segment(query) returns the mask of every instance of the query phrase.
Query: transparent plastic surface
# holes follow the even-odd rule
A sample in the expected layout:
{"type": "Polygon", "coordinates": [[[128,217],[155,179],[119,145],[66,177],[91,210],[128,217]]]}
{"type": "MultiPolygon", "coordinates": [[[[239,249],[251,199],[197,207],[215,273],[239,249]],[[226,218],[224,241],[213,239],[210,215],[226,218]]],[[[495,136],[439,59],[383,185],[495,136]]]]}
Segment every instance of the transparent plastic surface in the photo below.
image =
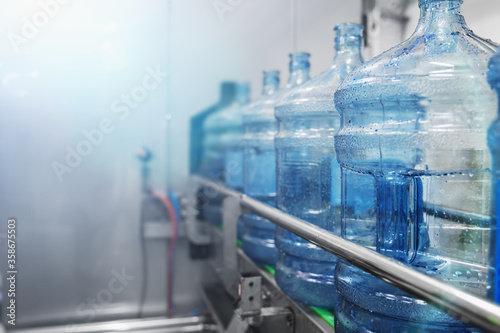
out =
{"type": "MultiPolygon", "coordinates": [[[[239,192],[243,192],[243,158],[242,143],[244,131],[242,118],[244,107],[249,103],[250,97],[250,91],[249,84],[245,83],[238,83],[236,90],[236,98],[235,103],[220,113],[216,121],[224,124],[225,128],[220,137],[221,147],[223,152],[224,162],[224,179],[226,186],[239,192]]],[[[240,217],[237,224],[237,238],[241,239],[244,229],[243,221],[240,217]]]]}
{"type": "MultiPolygon", "coordinates": [[[[416,32],[408,40],[359,67],[349,75],[335,94],[335,103],[342,116],[342,128],[334,140],[343,177],[342,216],[342,236],[398,260],[472,294],[486,297],[489,238],[490,180],[491,157],[486,144],[486,131],[496,113],[494,97],[486,81],[487,63],[495,49],[495,45],[476,36],[467,27],[460,11],[462,0],[420,0],[421,16],[416,32]]],[[[336,331],[377,331],[376,322],[383,316],[383,323],[393,331],[465,331],[465,325],[419,300],[343,262],[338,263],[336,278],[342,306],[336,310],[336,331]]]]}
{"type": "MultiPolygon", "coordinates": [[[[203,154],[200,172],[203,176],[213,181],[223,181],[224,171],[224,158],[221,146],[220,139],[224,129],[224,125],[215,120],[219,117],[219,113],[229,106],[235,103],[236,82],[221,83],[221,95],[220,100],[215,107],[215,111],[210,114],[203,122],[203,139],[202,144],[203,150],[203,154]]],[[[223,197],[219,194],[212,190],[206,189],[202,189],[198,196],[199,205],[202,207],[201,212],[201,218],[215,224],[220,224],[222,220],[222,213],[221,208],[223,197]]]]}
{"type": "MultiPolygon", "coordinates": [[[[340,128],[340,116],[335,110],[333,97],[336,90],[346,75],[361,63],[362,27],[358,24],[343,24],[335,28],[337,36],[335,40],[336,56],[330,69],[288,93],[279,103],[274,111],[279,123],[279,133],[275,140],[277,155],[277,205],[280,210],[340,235],[341,190],[340,169],[335,155],[334,142],[334,135],[340,128]]],[[[278,227],[276,231],[276,242],[280,252],[276,267],[276,280],[282,290],[294,299],[303,303],[323,308],[332,308],[336,305],[337,294],[334,283],[334,271],[337,258],[294,234],[278,227]]]]}
{"type": "Polygon", "coordinates": [[[250,93],[249,84],[245,83],[239,83],[236,89],[236,98],[235,103],[226,109],[219,113],[219,117],[213,120],[224,125],[224,129],[220,137],[221,148],[224,156],[224,178],[226,186],[240,192],[243,190],[243,161],[242,142],[244,131],[242,118],[244,107],[249,103],[250,97],[250,93]]]}
{"type": "MultiPolygon", "coordinates": [[[[243,119],[245,134],[243,139],[244,169],[243,181],[244,185],[244,193],[271,206],[275,206],[276,190],[276,183],[274,137],[277,132],[277,125],[274,115],[274,107],[278,97],[281,93],[279,89],[279,71],[265,71],[262,96],[250,104],[243,112],[243,119]]],[[[242,248],[249,257],[258,263],[274,265],[277,255],[274,239],[275,226],[267,220],[250,212],[242,217],[244,228],[242,239],[242,248]]]]}
{"type": "MultiPolygon", "coordinates": [[[[235,91],[230,91],[228,92],[224,90],[224,83],[221,86],[221,101],[222,107],[217,106],[218,110],[210,114],[205,120],[203,124],[204,139],[203,142],[203,159],[201,169],[202,175],[212,180],[216,181],[223,180],[224,170],[224,158],[220,140],[222,134],[225,128],[225,124],[220,122],[220,113],[224,111],[226,108],[235,104],[235,91]]],[[[231,83],[231,87],[236,86],[236,83],[231,83]]]]}
{"type": "MultiPolygon", "coordinates": [[[[282,89],[277,90],[278,84],[277,72],[268,72],[269,78],[265,77],[263,96],[249,107],[244,116],[244,121],[246,130],[245,139],[245,172],[244,181],[246,194],[271,206],[276,206],[276,152],[274,144],[274,139],[277,133],[277,123],[274,113],[274,108],[277,102],[292,89],[309,80],[309,54],[303,53],[291,53],[290,58],[290,74],[288,82],[282,89]]],[[[275,225],[267,220],[254,214],[248,214],[243,217],[245,228],[242,245],[243,249],[247,255],[260,264],[275,265],[278,255],[275,244],[275,225]]]]}
{"type": "MultiPolygon", "coordinates": [[[[500,263],[497,262],[500,257],[500,243],[496,241],[500,238],[498,234],[500,230],[497,224],[499,219],[498,215],[500,211],[500,142],[500,102],[499,105],[497,117],[490,127],[488,133],[488,143],[492,156],[492,181],[491,204],[491,218],[490,275],[489,274],[491,288],[489,294],[490,298],[494,299],[496,303],[500,303],[500,263]]],[[[493,90],[498,94],[498,100],[500,101],[500,49],[490,61],[488,76],[488,81],[493,90]]]]}
{"type": "MultiPolygon", "coordinates": [[[[205,135],[204,144],[206,167],[209,172],[204,175],[214,181],[223,181],[229,187],[242,192],[243,182],[243,158],[241,150],[241,142],[243,133],[242,114],[242,109],[249,101],[249,85],[246,83],[238,83],[236,87],[236,95],[234,100],[226,107],[214,113],[207,118],[204,124],[204,129],[205,135]]],[[[221,207],[221,198],[211,191],[205,191],[205,195],[209,199],[209,204],[204,207],[204,217],[213,223],[219,224],[222,223],[221,207]],[[213,197],[220,200],[210,200],[213,197]]],[[[241,234],[242,226],[240,223],[239,228],[241,234]]]]}

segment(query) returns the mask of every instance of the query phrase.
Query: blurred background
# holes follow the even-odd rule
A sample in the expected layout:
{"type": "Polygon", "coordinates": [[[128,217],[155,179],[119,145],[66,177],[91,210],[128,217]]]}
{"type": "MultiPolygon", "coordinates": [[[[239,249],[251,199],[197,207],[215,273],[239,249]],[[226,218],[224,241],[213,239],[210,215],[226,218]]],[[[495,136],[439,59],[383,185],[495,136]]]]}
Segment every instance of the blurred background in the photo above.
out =
{"type": "MultiPolygon", "coordinates": [[[[252,98],[260,95],[262,70],[281,70],[282,83],[288,76],[288,54],[293,51],[311,52],[311,75],[315,76],[329,67],[333,57],[333,26],[345,22],[366,23],[372,38],[364,51],[366,60],[411,35],[418,19],[417,1],[395,1],[394,14],[406,18],[403,31],[393,29],[390,22],[384,25],[363,18],[363,13],[375,4],[371,1],[311,0],[147,0],[26,0],[12,1],[0,0],[1,35],[0,42],[0,191],[1,255],[6,252],[4,221],[11,217],[18,219],[18,326],[29,326],[78,323],[109,319],[166,314],[166,235],[152,231],[150,237],[141,238],[141,221],[165,221],[161,207],[144,200],[141,190],[144,151],[151,151],[149,185],[162,193],[182,185],[189,173],[189,152],[190,118],[219,99],[220,82],[224,80],[250,81],[252,98]],[[93,304],[109,295],[110,281],[123,281],[123,286],[108,302],[93,304]]],[[[481,37],[500,42],[500,2],[496,0],[464,0],[464,15],[471,29],[481,37]]],[[[174,301],[177,313],[187,313],[203,304],[192,288],[200,268],[183,266],[183,253],[179,251],[178,255],[174,301]]]]}

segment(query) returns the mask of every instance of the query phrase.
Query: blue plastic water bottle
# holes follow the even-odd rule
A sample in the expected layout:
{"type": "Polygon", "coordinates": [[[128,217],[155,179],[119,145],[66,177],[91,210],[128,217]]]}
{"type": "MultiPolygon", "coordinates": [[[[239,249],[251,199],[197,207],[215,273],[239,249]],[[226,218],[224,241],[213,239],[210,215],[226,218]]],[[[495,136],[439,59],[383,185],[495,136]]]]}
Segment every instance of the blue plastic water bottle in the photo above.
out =
{"type": "MultiPolygon", "coordinates": [[[[238,83],[236,87],[236,94],[234,103],[222,110],[211,120],[216,123],[221,129],[217,138],[223,158],[223,179],[227,187],[239,192],[243,192],[243,158],[242,143],[244,130],[242,117],[244,108],[248,105],[250,98],[250,89],[248,83],[238,83]]],[[[243,232],[243,222],[239,219],[237,229],[237,237],[240,238],[243,232]]]]}
{"type": "Polygon", "coordinates": [[[242,117],[244,107],[249,103],[250,97],[249,83],[239,83],[236,88],[236,96],[235,103],[221,112],[216,120],[225,127],[220,137],[221,147],[224,157],[224,178],[226,186],[240,192],[243,190],[243,162],[242,141],[244,131],[242,117]]]}
{"type": "MultiPolygon", "coordinates": [[[[487,129],[497,113],[493,91],[489,89],[486,78],[487,65],[496,48],[493,44],[476,36],[467,27],[461,12],[462,0],[420,0],[421,17],[415,32],[408,40],[359,67],[348,76],[335,94],[335,103],[342,116],[342,127],[335,139],[338,159],[342,169],[342,236],[368,247],[469,293],[486,296],[487,290],[490,208],[490,173],[491,157],[486,144],[487,129]]],[[[335,310],[336,332],[462,332],[471,329],[461,322],[420,300],[344,262],[338,262],[335,281],[340,295],[340,304],[335,310]]]]}
{"type": "MultiPolygon", "coordinates": [[[[274,143],[274,138],[277,131],[277,124],[274,114],[274,108],[279,91],[279,71],[264,71],[264,78],[262,96],[249,105],[244,111],[243,118],[245,133],[243,141],[244,163],[244,192],[251,197],[272,206],[275,206],[276,190],[276,176],[275,167],[276,161],[274,143]]],[[[245,253],[256,262],[266,264],[274,264],[277,254],[274,239],[275,225],[256,214],[251,213],[242,217],[245,229],[242,238],[242,247],[245,253]]]]}
{"type": "MultiPolygon", "coordinates": [[[[363,62],[361,54],[362,38],[362,25],[349,23],[337,26],[335,44],[336,54],[332,66],[326,71],[315,78],[293,90],[281,100],[274,111],[279,123],[279,133],[276,138],[277,162],[277,207],[289,214],[305,220],[332,232],[340,234],[341,192],[340,169],[335,155],[334,142],[334,135],[340,128],[340,117],[334,106],[334,93],[347,74],[363,62]]],[[[282,228],[276,228],[276,241],[280,254],[276,266],[276,281],[284,292],[299,302],[324,308],[333,308],[337,300],[337,294],[334,283],[334,270],[338,258],[282,228]]]]}
{"type": "MultiPolygon", "coordinates": [[[[271,206],[276,206],[276,153],[274,143],[274,138],[277,132],[277,123],[274,113],[274,107],[279,100],[294,88],[309,80],[310,61],[308,53],[291,53],[290,58],[290,75],[287,84],[282,88],[267,97],[265,95],[251,108],[247,109],[248,113],[245,118],[247,138],[245,152],[245,193],[271,206]]],[[[243,239],[243,249],[246,254],[259,264],[275,265],[278,256],[278,252],[275,246],[275,225],[255,214],[248,214],[243,217],[245,228],[243,239]]],[[[273,76],[277,74],[270,74],[270,85],[274,88],[278,83],[273,76]]],[[[264,92],[266,94],[266,82],[264,92]]]]}
{"type": "MultiPolygon", "coordinates": [[[[221,92],[220,101],[215,105],[207,110],[207,114],[204,118],[201,126],[203,139],[198,141],[202,149],[200,168],[200,174],[213,181],[223,181],[224,171],[224,157],[220,142],[220,137],[224,128],[221,123],[217,121],[220,112],[235,103],[236,90],[237,82],[223,82],[221,85],[221,92]]],[[[201,218],[215,224],[220,224],[222,220],[222,213],[221,208],[223,197],[216,192],[208,189],[203,189],[199,196],[202,214],[201,218]]],[[[198,135],[197,133],[191,133],[192,139],[198,135]]],[[[196,131],[196,128],[191,129],[196,131]]]]}

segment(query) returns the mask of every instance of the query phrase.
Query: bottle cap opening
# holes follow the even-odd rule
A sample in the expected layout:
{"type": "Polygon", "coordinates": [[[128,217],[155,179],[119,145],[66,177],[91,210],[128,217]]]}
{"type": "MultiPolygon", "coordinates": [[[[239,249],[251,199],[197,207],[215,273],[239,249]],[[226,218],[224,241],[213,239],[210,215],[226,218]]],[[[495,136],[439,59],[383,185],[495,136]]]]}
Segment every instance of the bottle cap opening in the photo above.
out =
{"type": "Polygon", "coordinates": [[[362,36],[363,28],[364,27],[360,24],[354,23],[344,23],[338,25],[334,27],[334,31],[336,32],[337,36],[362,36]]]}
{"type": "Polygon", "coordinates": [[[427,5],[433,3],[440,3],[453,2],[461,4],[463,3],[463,0],[419,0],[419,6],[421,7],[425,5],[427,5]]]}
{"type": "Polygon", "coordinates": [[[294,52],[290,54],[290,57],[292,61],[309,61],[310,54],[306,52],[294,52]]]}
{"type": "Polygon", "coordinates": [[[268,70],[266,71],[267,70],[263,71],[264,76],[269,77],[279,77],[280,71],[276,70],[268,70]]]}

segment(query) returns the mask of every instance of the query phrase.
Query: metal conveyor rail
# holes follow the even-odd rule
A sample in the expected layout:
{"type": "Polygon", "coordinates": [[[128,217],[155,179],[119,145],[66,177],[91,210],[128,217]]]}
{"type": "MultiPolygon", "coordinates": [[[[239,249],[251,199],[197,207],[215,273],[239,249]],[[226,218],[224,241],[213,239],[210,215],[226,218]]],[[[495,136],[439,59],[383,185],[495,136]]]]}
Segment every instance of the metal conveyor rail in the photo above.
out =
{"type": "Polygon", "coordinates": [[[401,263],[361,246],[346,240],[308,222],[289,215],[238,192],[229,189],[220,184],[198,176],[193,176],[194,180],[202,186],[210,188],[226,197],[239,198],[240,206],[254,213],[299,236],[359,268],[421,299],[464,322],[473,324],[490,332],[500,332],[500,306],[464,292],[438,280],[417,271],[401,263]]]}

